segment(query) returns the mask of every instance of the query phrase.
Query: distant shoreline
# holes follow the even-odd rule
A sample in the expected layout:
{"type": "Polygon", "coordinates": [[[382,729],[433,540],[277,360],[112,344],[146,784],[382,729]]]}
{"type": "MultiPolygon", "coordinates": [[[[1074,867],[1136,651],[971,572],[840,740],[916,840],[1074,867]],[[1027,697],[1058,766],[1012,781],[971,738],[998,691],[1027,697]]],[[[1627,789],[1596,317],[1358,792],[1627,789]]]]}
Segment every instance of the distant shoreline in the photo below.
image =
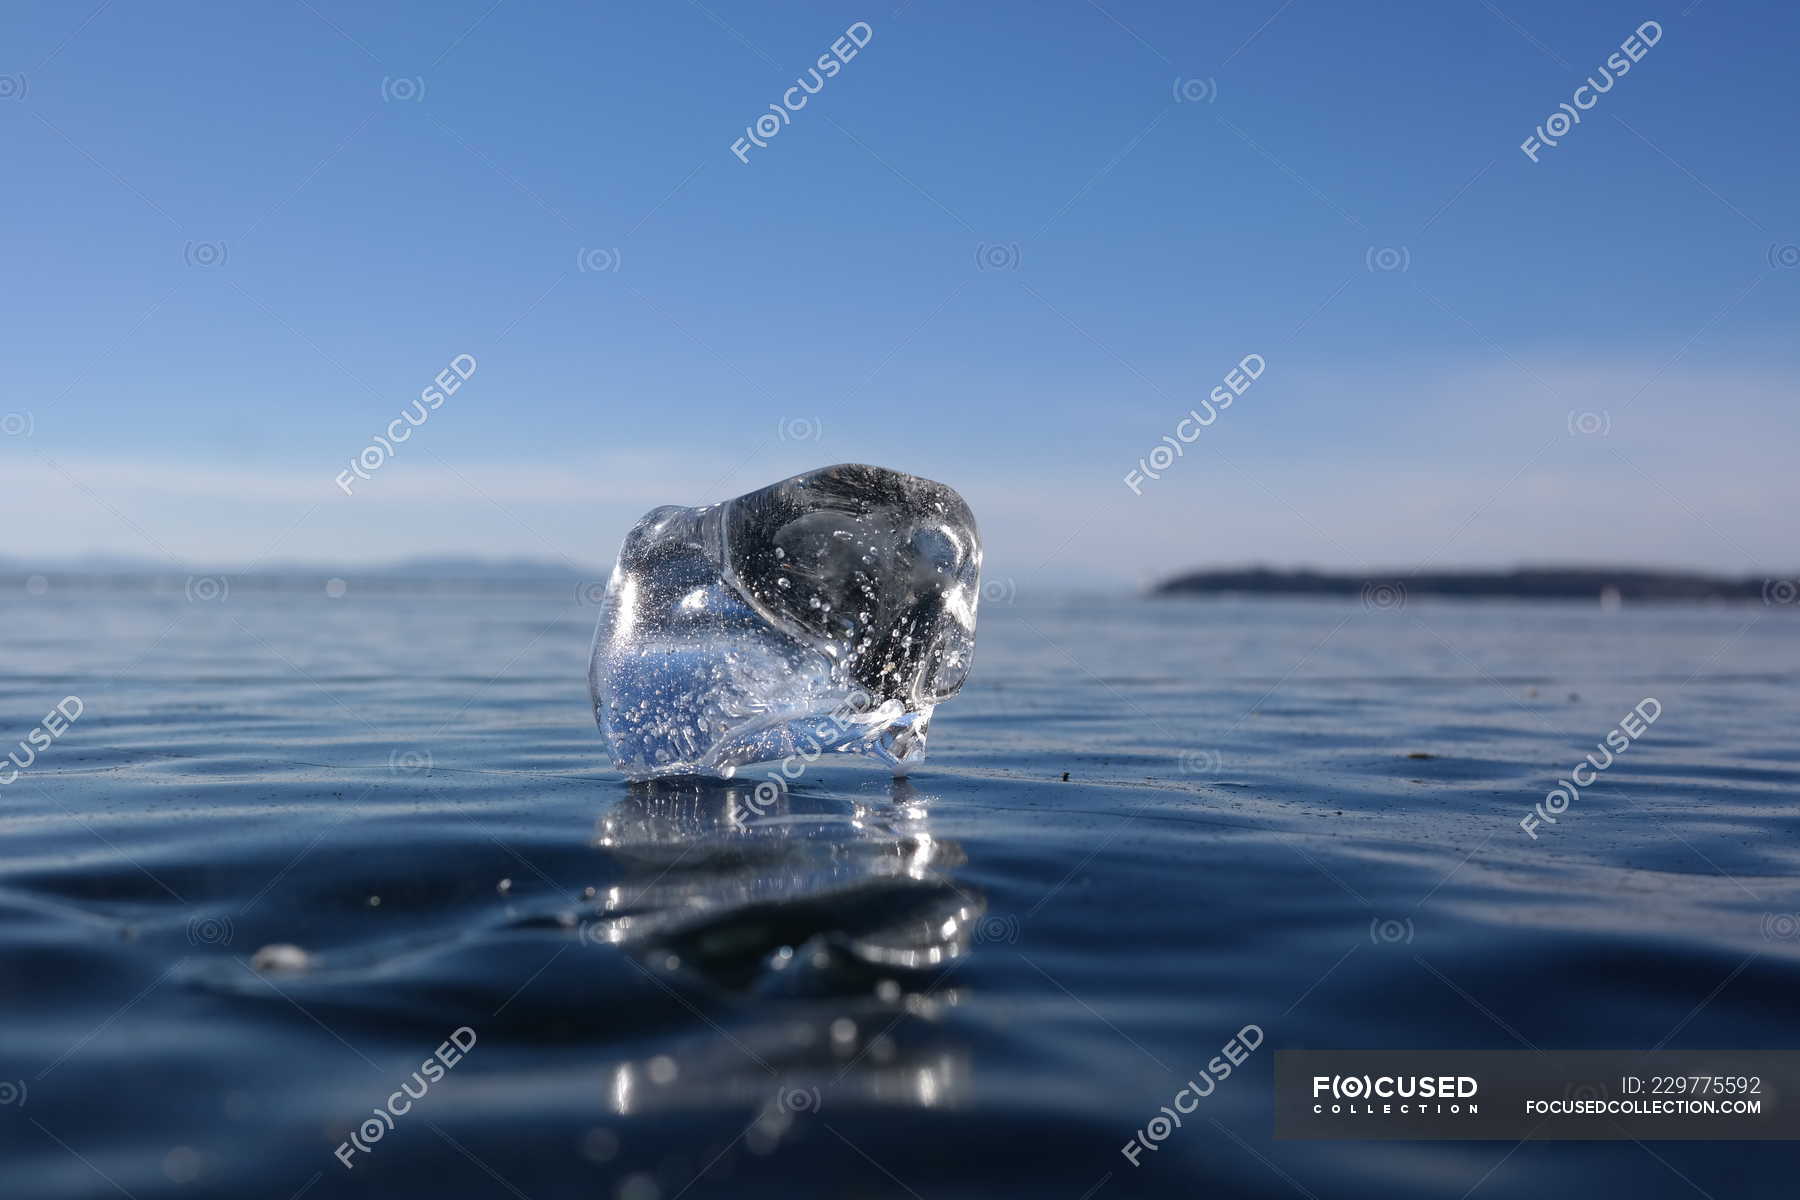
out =
{"type": "MultiPolygon", "coordinates": [[[[1588,567],[1529,567],[1506,570],[1454,570],[1360,573],[1252,566],[1187,571],[1155,583],[1136,594],[1158,597],[1207,596],[1357,598],[1377,608],[1393,607],[1407,597],[1565,601],[1597,603],[1758,603],[1800,610],[1800,571],[1784,575],[1735,577],[1672,569],[1588,567]]],[[[199,568],[123,560],[30,563],[0,559],[0,595],[20,589],[33,597],[70,589],[214,594],[230,591],[301,594],[322,591],[329,595],[428,592],[487,592],[573,589],[578,603],[594,604],[611,568],[530,560],[447,558],[374,565],[272,564],[251,569],[199,568]]],[[[1072,589],[1131,595],[1128,583],[1112,587],[1091,584],[1072,589]]]]}
{"type": "Polygon", "coordinates": [[[1594,600],[1602,603],[1653,602],[1758,601],[1772,605],[1794,606],[1800,597],[1800,573],[1786,577],[1728,577],[1689,572],[1624,568],[1522,568],[1505,571],[1402,571],[1379,575],[1302,570],[1286,571],[1255,567],[1191,571],[1152,586],[1152,595],[1209,595],[1228,594],[1368,597],[1370,593],[1493,599],[1594,600]]]}

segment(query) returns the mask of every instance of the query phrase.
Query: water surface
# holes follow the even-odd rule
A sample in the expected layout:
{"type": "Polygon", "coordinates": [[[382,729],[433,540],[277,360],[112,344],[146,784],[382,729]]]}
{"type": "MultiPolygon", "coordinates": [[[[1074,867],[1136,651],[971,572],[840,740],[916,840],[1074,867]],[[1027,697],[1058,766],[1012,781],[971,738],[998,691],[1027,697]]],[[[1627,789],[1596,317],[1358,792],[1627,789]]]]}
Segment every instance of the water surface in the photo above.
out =
{"type": "Polygon", "coordinates": [[[908,1197],[1789,1195],[1796,1157],[1781,1143],[1297,1143],[1272,1140],[1272,1051],[1284,1047],[1800,1048],[1792,1016],[1800,984],[1796,716],[1800,623],[1789,609],[1427,603],[1035,597],[985,604],[972,683],[934,722],[931,762],[904,783],[858,765],[819,763],[761,816],[745,812],[749,782],[628,787],[604,764],[582,680],[594,612],[566,591],[270,590],[237,580],[222,601],[192,600],[179,580],[168,590],[55,586],[0,599],[0,746],[25,737],[66,695],[85,711],[0,800],[0,1146],[8,1197],[624,1197],[908,1197]],[[1517,825],[1550,785],[1648,695],[1665,711],[1643,739],[1534,842],[1517,825]],[[1267,1042],[1139,1167],[1119,1151],[1235,1032],[1254,1023],[1267,1042]],[[333,1152],[462,1027],[476,1043],[346,1170],[333,1152]],[[271,943],[305,948],[309,970],[255,970],[251,957],[271,943]]]}

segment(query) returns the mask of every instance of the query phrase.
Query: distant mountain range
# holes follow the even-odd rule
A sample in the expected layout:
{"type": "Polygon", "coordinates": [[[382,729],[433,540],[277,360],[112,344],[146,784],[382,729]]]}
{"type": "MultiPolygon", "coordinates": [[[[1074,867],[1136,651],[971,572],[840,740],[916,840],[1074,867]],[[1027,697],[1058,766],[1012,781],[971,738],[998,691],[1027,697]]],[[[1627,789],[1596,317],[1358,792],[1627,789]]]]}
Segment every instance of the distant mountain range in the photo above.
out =
{"type": "Polygon", "coordinates": [[[1192,571],[1166,580],[1150,589],[1157,595],[1238,594],[1337,596],[1375,595],[1378,603],[1386,596],[1389,607],[1395,594],[1483,598],[1610,600],[1630,602],[1762,601],[1793,606],[1800,591],[1800,576],[1731,578],[1691,572],[1637,568],[1581,567],[1531,567],[1502,571],[1401,571],[1377,575],[1254,567],[1192,571]]]}
{"type": "MultiPolygon", "coordinates": [[[[1688,571],[1634,567],[1525,567],[1509,570],[1440,570],[1371,574],[1254,566],[1190,571],[1155,584],[1148,590],[1155,595],[1225,595],[1362,596],[1378,606],[1390,606],[1398,595],[1635,602],[1759,601],[1800,608],[1800,571],[1786,576],[1726,577],[1688,571]]],[[[281,591],[315,589],[342,578],[354,591],[539,588],[550,585],[603,586],[611,567],[525,558],[496,559],[471,556],[437,556],[373,565],[281,563],[255,564],[254,568],[184,565],[149,558],[91,555],[57,560],[0,557],[0,586],[23,585],[37,575],[55,585],[181,588],[193,580],[227,579],[233,587],[281,591]]],[[[1084,590],[1111,590],[1089,580],[1084,590]]]]}
{"type": "Polygon", "coordinates": [[[460,556],[426,557],[386,565],[261,563],[251,566],[193,566],[146,558],[94,555],[60,560],[28,560],[0,557],[0,582],[22,582],[39,576],[60,586],[92,586],[157,587],[172,584],[177,590],[194,579],[222,579],[257,590],[287,590],[317,588],[336,578],[353,582],[357,589],[470,588],[484,590],[606,581],[610,566],[590,566],[531,559],[490,559],[460,556]]]}

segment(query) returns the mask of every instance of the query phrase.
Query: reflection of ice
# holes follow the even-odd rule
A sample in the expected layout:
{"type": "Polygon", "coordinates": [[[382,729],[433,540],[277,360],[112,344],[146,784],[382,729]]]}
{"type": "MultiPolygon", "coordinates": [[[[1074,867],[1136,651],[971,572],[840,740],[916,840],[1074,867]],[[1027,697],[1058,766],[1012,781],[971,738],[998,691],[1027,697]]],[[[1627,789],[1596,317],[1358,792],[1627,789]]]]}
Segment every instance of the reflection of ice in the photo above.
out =
{"type": "MultiPolygon", "coordinates": [[[[681,1070],[668,1077],[654,1073],[655,1060],[622,1062],[613,1067],[606,1083],[606,1109],[617,1116],[630,1117],[690,1107],[737,1104],[762,1105],[757,1124],[777,1138],[795,1118],[835,1104],[857,1103],[902,1108],[950,1107],[968,1090],[970,1062],[966,1051],[959,1049],[908,1057],[892,1051],[884,1061],[860,1060],[843,1073],[794,1066],[782,1071],[777,1086],[768,1074],[748,1072],[729,1063],[720,1063],[718,1073],[689,1078],[681,1070]]],[[[695,1063],[694,1071],[706,1069],[695,1063]]]]}
{"type": "Polygon", "coordinates": [[[926,803],[905,780],[895,780],[889,804],[829,799],[794,792],[756,801],[763,813],[754,816],[750,784],[691,778],[638,784],[598,821],[593,844],[627,866],[630,875],[598,897],[590,938],[676,956],[690,969],[737,986],[766,983],[779,973],[883,968],[914,970],[940,965],[964,953],[985,905],[944,873],[964,862],[960,847],[930,835],[926,803]]]}
{"type": "Polygon", "coordinates": [[[620,1116],[740,1099],[761,1113],[744,1144],[770,1148],[819,1102],[915,1107],[953,1104],[968,1082],[968,1056],[960,1046],[946,1046],[938,1020],[961,999],[946,969],[967,950],[986,903],[947,874],[965,861],[960,846],[930,833],[928,799],[905,780],[895,780],[885,803],[791,791],[749,815],[749,784],[687,778],[636,785],[598,820],[592,845],[624,867],[625,878],[595,897],[587,937],[620,946],[671,994],[691,993],[726,1023],[698,1031],[674,1053],[616,1064],[606,1085],[608,1107],[620,1116]],[[731,995],[757,998],[740,1024],[729,1016],[731,995]]]}

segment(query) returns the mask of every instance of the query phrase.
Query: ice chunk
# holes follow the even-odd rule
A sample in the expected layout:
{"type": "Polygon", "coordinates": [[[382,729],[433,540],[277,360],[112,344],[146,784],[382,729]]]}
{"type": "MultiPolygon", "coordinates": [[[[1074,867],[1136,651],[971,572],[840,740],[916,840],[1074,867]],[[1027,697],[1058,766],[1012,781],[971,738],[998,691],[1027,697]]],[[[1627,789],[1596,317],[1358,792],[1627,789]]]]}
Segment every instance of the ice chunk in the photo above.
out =
{"type": "Polygon", "coordinates": [[[791,757],[804,764],[826,753],[866,754],[902,773],[922,760],[933,707],[957,693],[968,673],[974,645],[981,550],[973,515],[958,493],[942,484],[879,467],[845,464],[807,472],[726,502],[695,508],[664,506],[649,512],[626,537],[607,587],[592,651],[588,682],[596,719],[618,769],[634,780],[673,775],[732,776],[739,766],[791,757]]]}

